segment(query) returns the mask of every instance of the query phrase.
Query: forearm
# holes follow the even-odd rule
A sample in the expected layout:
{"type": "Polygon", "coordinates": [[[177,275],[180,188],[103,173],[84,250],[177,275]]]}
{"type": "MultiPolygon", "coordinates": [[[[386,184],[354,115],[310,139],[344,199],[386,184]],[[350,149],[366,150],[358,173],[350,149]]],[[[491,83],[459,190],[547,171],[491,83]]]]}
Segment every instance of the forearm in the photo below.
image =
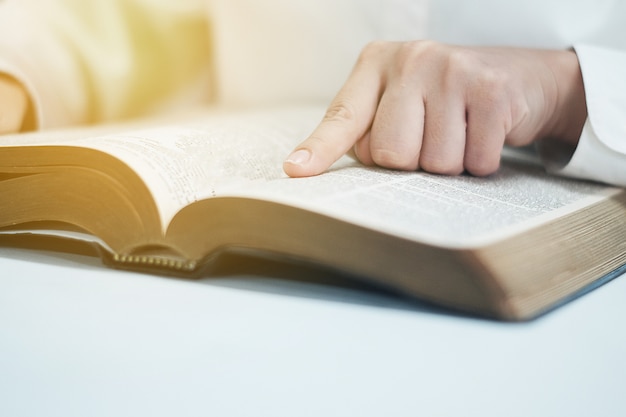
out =
{"type": "Polygon", "coordinates": [[[553,74],[557,88],[554,116],[549,129],[543,136],[544,139],[561,141],[571,146],[576,146],[582,132],[584,124],[587,118],[587,112],[585,92],[580,66],[576,53],[572,50],[543,51],[546,63],[551,70],[553,74]]]}
{"type": "Polygon", "coordinates": [[[133,116],[144,113],[161,104],[206,74],[208,66],[208,41],[206,17],[201,3],[192,0],[173,3],[163,2],[93,0],[86,2],[79,0],[51,0],[44,2],[33,0],[4,0],[0,5],[0,72],[8,73],[21,81],[32,99],[39,124],[42,128],[63,125],[96,122],[133,116]]]}

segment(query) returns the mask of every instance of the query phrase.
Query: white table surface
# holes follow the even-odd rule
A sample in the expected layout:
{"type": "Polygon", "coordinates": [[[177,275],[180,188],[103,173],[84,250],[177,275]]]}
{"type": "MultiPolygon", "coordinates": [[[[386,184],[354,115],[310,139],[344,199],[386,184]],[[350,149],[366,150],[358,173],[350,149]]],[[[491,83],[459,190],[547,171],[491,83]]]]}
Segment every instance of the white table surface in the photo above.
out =
{"type": "Polygon", "coordinates": [[[0,416],[12,417],[33,416],[382,416],[626,416],[626,277],[619,278],[537,320],[522,324],[502,323],[444,313],[388,295],[362,290],[245,276],[207,279],[196,282],[105,269],[94,259],[0,248],[0,416]]]}

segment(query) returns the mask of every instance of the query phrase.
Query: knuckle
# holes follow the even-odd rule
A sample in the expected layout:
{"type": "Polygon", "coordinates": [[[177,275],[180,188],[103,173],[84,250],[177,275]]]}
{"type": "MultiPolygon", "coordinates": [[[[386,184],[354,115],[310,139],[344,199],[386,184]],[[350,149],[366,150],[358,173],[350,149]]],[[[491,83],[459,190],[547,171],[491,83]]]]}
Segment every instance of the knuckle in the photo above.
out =
{"type": "Polygon", "coordinates": [[[484,70],[484,66],[476,57],[473,51],[462,48],[449,48],[443,56],[441,60],[443,79],[444,84],[448,87],[456,86],[464,84],[469,80],[475,80],[479,79],[484,70]]]}
{"type": "Polygon", "coordinates": [[[399,49],[399,53],[403,56],[409,58],[428,56],[432,56],[440,54],[446,47],[445,45],[433,40],[416,40],[414,41],[407,41],[402,43],[399,49]]]}
{"type": "Polygon", "coordinates": [[[482,177],[488,176],[496,172],[499,168],[499,159],[492,160],[485,158],[477,158],[465,161],[465,170],[471,174],[475,176],[482,177]]]}
{"type": "Polygon", "coordinates": [[[329,106],[323,118],[323,122],[330,123],[338,123],[343,124],[356,122],[356,112],[354,107],[348,100],[342,99],[337,99],[329,106]]]}
{"type": "Polygon", "coordinates": [[[404,42],[398,47],[395,61],[396,67],[395,69],[400,79],[413,78],[416,70],[426,62],[430,62],[440,52],[442,45],[434,41],[425,40],[423,41],[410,41],[404,42]]]}
{"type": "Polygon", "coordinates": [[[478,95],[489,104],[500,105],[510,96],[509,92],[512,86],[512,81],[508,73],[504,71],[492,68],[482,68],[484,69],[477,74],[475,85],[478,95]]]}
{"type": "Polygon", "coordinates": [[[464,169],[462,161],[458,161],[434,156],[424,155],[420,160],[420,168],[425,171],[435,174],[444,175],[458,175],[462,173],[464,169]]]}
{"type": "Polygon", "coordinates": [[[418,166],[416,162],[416,158],[405,152],[399,152],[399,151],[386,148],[372,148],[370,151],[370,155],[373,162],[377,165],[384,168],[402,170],[416,170],[418,166]]]}
{"type": "Polygon", "coordinates": [[[357,62],[357,66],[365,66],[370,65],[374,61],[379,59],[381,55],[389,48],[391,42],[383,41],[371,41],[363,47],[358,57],[357,62]]]}
{"type": "Polygon", "coordinates": [[[465,48],[450,48],[446,54],[443,69],[447,82],[457,85],[461,82],[470,88],[471,94],[477,94],[481,97],[495,101],[505,97],[514,86],[510,73],[502,68],[492,66],[485,62],[477,52],[473,50],[465,48]]]}
{"type": "Polygon", "coordinates": [[[449,72],[471,72],[475,71],[479,64],[477,62],[473,54],[469,50],[461,48],[451,48],[446,55],[446,59],[445,63],[447,68],[449,72]]]}
{"type": "MultiPolygon", "coordinates": [[[[493,118],[497,118],[503,122],[507,131],[511,126],[511,117],[513,109],[516,105],[515,102],[518,95],[513,92],[514,87],[511,82],[509,77],[505,72],[491,69],[487,69],[479,73],[475,78],[471,88],[468,93],[471,97],[471,108],[484,115],[491,114],[493,118]]],[[[523,110],[521,106],[519,110],[523,110]]]]}

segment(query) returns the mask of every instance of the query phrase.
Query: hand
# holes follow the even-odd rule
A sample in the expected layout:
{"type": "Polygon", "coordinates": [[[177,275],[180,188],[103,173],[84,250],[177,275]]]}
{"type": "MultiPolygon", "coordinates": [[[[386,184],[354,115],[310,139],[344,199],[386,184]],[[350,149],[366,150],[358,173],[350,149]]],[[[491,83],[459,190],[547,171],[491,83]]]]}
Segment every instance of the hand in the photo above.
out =
{"type": "Polygon", "coordinates": [[[14,79],[0,73],[0,134],[15,133],[25,129],[28,121],[29,100],[26,92],[22,85],[14,79]]]}
{"type": "Polygon", "coordinates": [[[351,148],[362,163],[400,170],[424,170],[434,173],[455,175],[465,171],[478,176],[488,175],[498,170],[502,145],[522,146],[541,138],[551,138],[576,144],[587,115],[582,77],[575,52],[509,48],[459,47],[426,41],[400,43],[374,42],[364,49],[347,81],[330,105],[323,120],[308,138],[284,162],[284,171],[293,178],[321,174],[351,148]]]}

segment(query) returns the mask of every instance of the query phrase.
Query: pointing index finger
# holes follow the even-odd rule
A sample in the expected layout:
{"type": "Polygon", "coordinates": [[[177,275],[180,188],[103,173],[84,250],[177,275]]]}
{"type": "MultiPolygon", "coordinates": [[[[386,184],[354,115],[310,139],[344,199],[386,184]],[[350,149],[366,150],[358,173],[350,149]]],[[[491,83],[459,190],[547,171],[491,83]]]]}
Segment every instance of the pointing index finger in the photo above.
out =
{"type": "Polygon", "coordinates": [[[283,169],[290,177],[301,177],[317,175],[325,171],[354,145],[369,129],[375,114],[380,94],[382,84],[381,77],[376,65],[358,63],[346,83],[329,106],[323,119],[317,127],[293,152],[284,162],[283,169]]]}

